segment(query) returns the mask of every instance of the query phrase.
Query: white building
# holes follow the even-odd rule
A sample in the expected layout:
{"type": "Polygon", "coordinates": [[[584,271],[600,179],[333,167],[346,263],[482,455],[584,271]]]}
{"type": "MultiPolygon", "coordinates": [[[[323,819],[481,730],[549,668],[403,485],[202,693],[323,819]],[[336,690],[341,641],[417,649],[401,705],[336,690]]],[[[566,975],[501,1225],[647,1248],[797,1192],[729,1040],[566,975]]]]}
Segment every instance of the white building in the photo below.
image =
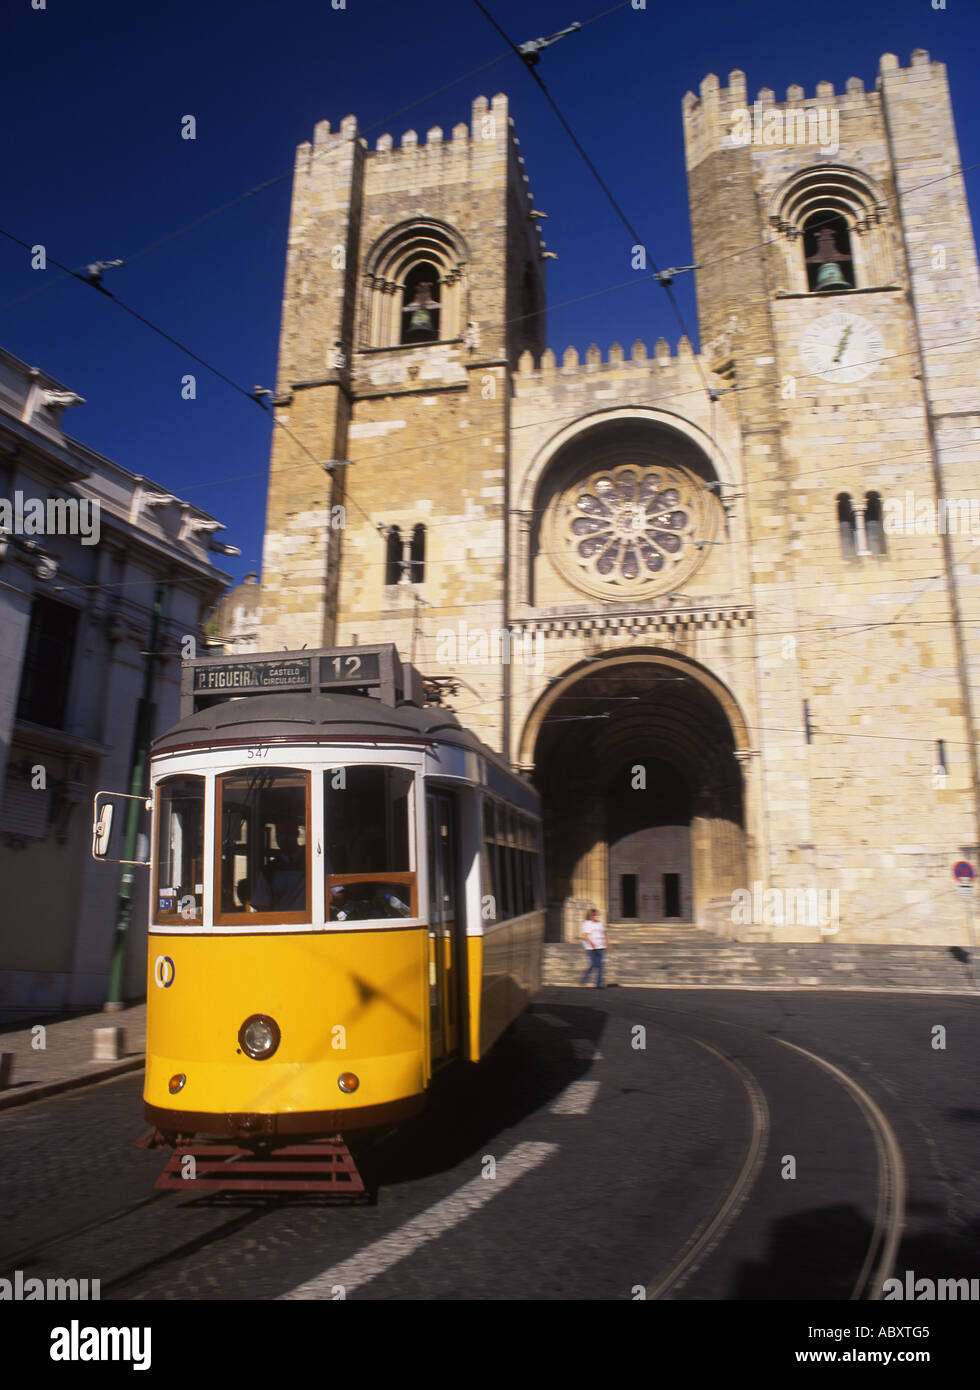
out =
{"type": "MultiPolygon", "coordinates": [[[[236,553],[213,539],[221,524],[148,479],[132,473],[63,434],[62,415],[82,400],[51,377],[0,350],[0,987],[0,1017],[13,1019],[102,1004],[106,995],[120,881],[119,867],[96,863],[90,856],[91,799],[97,789],[129,790],[138,709],[143,691],[155,597],[161,595],[161,611],[151,693],[153,736],[178,718],[180,657],[190,639],[200,644],[200,619],[225,589],[229,577],[214,566],[212,552],[236,553]]],[[[126,998],[145,993],[146,870],[137,869],[125,975],[126,998]]]]}

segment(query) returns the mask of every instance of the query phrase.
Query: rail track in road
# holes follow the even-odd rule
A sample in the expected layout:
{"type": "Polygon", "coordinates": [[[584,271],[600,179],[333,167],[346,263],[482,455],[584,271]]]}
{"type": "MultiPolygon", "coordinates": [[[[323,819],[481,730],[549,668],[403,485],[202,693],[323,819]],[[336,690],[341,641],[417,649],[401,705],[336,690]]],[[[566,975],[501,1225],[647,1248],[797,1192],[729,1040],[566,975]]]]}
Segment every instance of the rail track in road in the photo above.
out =
{"type": "MultiPolygon", "coordinates": [[[[787,1040],[712,1015],[696,1014],[678,1007],[631,1002],[631,1008],[653,1013],[667,1013],[736,1030],[763,1042],[787,1048],[821,1068],[841,1086],[857,1106],[872,1134],[877,1160],[877,1188],[874,1221],[865,1255],[850,1295],[850,1301],[881,1299],[883,1282],[891,1276],[904,1224],[907,1183],[904,1159],[895,1133],[879,1106],[855,1080],[828,1059],[787,1040]]],[[[710,1217],[699,1225],[669,1267],[652,1280],[648,1298],[659,1299],[676,1292],[715,1249],[749,1199],[763,1164],[770,1127],[770,1111],[760,1079],[740,1060],[726,1055],[711,1043],[685,1028],[685,1036],[708,1050],[733,1071],[745,1091],[751,1122],[750,1138],[740,1170],[710,1217]]]]}
{"type": "MultiPolygon", "coordinates": [[[[540,1000],[469,1104],[480,1125],[454,1147],[448,1135],[463,1113],[450,1086],[425,1126],[380,1136],[374,1150],[385,1202],[371,1214],[336,1209],[329,1219],[316,1198],[151,1192],[81,1222],[77,1204],[48,1214],[66,1226],[3,1257],[3,1276],[18,1267],[26,1277],[89,1273],[100,1276],[103,1298],[321,1298],[342,1272],[356,1297],[596,1297],[585,1291],[600,1277],[603,1298],[630,1298],[652,1265],[643,1296],[649,1300],[826,1297],[838,1300],[877,1299],[892,1272],[902,1234],[906,1187],[905,1161],[889,1120],[876,1102],[838,1063],[852,1055],[843,1046],[832,1059],[772,1033],[684,1005],[648,1002],[633,991],[603,992],[598,1009],[580,992],[557,990],[540,1000]],[[762,1246],[788,1217],[814,1219],[826,1273],[817,1260],[810,1294],[780,1287],[778,1261],[767,1260],[762,1246]],[[544,1250],[565,1276],[550,1290],[504,1258],[485,1254],[485,1235],[494,1228],[530,1256],[544,1250]],[[502,1164],[529,1148],[534,1159],[515,1169],[508,1195],[487,1208],[474,1168],[480,1154],[505,1151],[502,1164]],[[592,1207],[576,1202],[577,1173],[608,1174],[623,1161],[620,1191],[608,1180],[592,1207]],[[820,1220],[847,1205],[860,1215],[841,1250],[818,1230],[820,1220]],[[783,1184],[775,1170],[787,1150],[799,1154],[804,1182],[783,1184]],[[630,1053],[629,1028],[642,1018],[656,1040],[646,1054],[630,1053]],[[580,1230],[591,1253],[590,1273],[579,1276],[569,1235],[580,1230]],[[738,1274],[763,1266],[770,1292],[753,1293],[738,1274]],[[516,1069],[532,1076],[517,1103],[506,1093],[516,1069]],[[628,1165],[622,1157],[628,1147],[642,1156],[628,1165]]],[[[807,1240],[790,1224],[795,1260],[807,1261],[807,1240]]],[[[116,1129],[129,1111],[121,1099],[115,1104],[116,1129]]],[[[143,1181],[134,1169],[127,1196],[143,1181]]]]}

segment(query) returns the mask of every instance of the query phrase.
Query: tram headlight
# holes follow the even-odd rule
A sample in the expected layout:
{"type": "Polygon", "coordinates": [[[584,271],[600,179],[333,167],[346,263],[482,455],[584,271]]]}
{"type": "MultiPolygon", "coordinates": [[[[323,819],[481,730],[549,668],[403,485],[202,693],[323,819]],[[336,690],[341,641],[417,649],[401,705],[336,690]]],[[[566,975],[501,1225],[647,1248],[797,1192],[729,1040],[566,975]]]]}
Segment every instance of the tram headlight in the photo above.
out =
{"type": "Polygon", "coordinates": [[[242,1025],[238,1034],[238,1041],[243,1051],[252,1059],[263,1060],[273,1055],[278,1048],[281,1036],[279,1027],[271,1017],[259,1014],[250,1016],[242,1025]]]}
{"type": "Polygon", "coordinates": [[[352,1093],[357,1090],[359,1083],[359,1079],[356,1074],[349,1072],[344,1072],[338,1079],[338,1085],[342,1092],[347,1093],[352,1093]]]}

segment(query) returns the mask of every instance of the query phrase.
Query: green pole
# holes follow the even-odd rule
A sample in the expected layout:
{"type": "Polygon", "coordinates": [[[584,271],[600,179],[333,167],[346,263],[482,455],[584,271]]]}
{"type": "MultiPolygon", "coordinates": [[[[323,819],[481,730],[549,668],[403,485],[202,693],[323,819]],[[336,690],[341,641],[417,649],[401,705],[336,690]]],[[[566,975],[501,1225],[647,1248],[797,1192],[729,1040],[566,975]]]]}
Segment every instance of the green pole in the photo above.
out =
{"type": "MultiPolygon", "coordinates": [[[[132,797],[143,799],[147,792],[147,756],[151,730],[151,699],[156,662],[160,620],[162,613],[162,588],[158,586],[155,593],[142,697],[139,704],[134,735],[134,748],[129,792],[132,797]]],[[[132,896],[135,864],[125,862],[121,877],[117,905],[116,921],[111,958],[108,997],[104,1006],[105,1011],[116,1011],[125,1007],[122,995],[128,932],[132,915],[132,896]]],[[[129,800],[127,806],[123,858],[129,861],[135,860],[142,809],[139,800],[129,800]]]]}

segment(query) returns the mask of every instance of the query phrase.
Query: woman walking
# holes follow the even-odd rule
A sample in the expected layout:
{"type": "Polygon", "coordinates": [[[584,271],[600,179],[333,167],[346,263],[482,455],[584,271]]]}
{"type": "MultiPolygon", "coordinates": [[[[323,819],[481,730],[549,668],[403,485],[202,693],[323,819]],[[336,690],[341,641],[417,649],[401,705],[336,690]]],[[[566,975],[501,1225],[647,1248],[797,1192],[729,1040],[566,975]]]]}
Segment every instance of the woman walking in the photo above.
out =
{"type": "Polygon", "coordinates": [[[598,910],[593,908],[589,912],[583,924],[583,942],[589,958],[589,965],[580,983],[586,985],[594,969],[596,973],[596,988],[603,988],[603,965],[607,942],[606,928],[599,916],[598,910]]]}

